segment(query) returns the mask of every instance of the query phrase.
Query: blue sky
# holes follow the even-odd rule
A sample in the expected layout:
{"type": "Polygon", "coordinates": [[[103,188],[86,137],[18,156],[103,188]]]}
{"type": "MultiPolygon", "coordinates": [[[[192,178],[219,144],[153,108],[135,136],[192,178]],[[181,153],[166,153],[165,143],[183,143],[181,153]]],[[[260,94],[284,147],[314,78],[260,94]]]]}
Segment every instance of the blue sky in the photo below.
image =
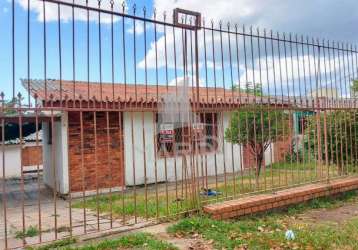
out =
{"type": "MultiPolygon", "coordinates": [[[[317,0],[313,1],[305,0],[299,1],[269,0],[265,1],[253,0],[233,0],[221,1],[207,0],[204,5],[200,0],[150,0],[146,1],[137,1],[137,13],[142,16],[142,7],[147,5],[147,16],[152,17],[154,5],[158,10],[158,18],[163,19],[162,14],[165,10],[169,15],[175,6],[202,12],[208,22],[212,19],[217,23],[222,19],[225,28],[227,22],[258,26],[263,28],[295,33],[332,40],[343,41],[355,44],[358,37],[356,27],[358,20],[358,3],[353,0],[317,0]]],[[[144,45],[143,22],[136,20],[136,50],[134,50],[133,21],[129,19],[124,20],[124,30],[126,46],[123,50],[122,35],[123,37],[122,17],[115,17],[113,43],[115,82],[124,82],[123,61],[124,51],[126,55],[127,83],[135,83],[145,83],[144,58],[147,57],[148,75],[147,84],[164,84],[174,82],[176,73],[179,80],[182,75],[182,49],[180,29],[175,31],[176,39],[177,73],[174,68],[174,52],[173,33],[170,27],[166,28],[168,36],[164,37],[163,26],[157,26],[157,37],[155,41],[153,24],[147,23],[146,36],[146,51],[144,45]],[[158,79],[156,79],[155,56],[155,45],[157,45],[158,79]],[[165,39],[167,47],[168,72],[165,67],[165,39]]],[[[199,36],[200,64],[200,80],[202,85],[226,87],[244,80],[259,82],[258,62],[263,62],[254,50],[254,67],[248,57],[249,68],[233,63],[233,77],[231,81],[229,55],[235,56],[235,50],[233,46],[234,36],[228,38],[224,33],[223,42],[223,56],[220,52],[220,37],[218,33],[214,33],[215,53],[211,52],[211,34],[207,33],[207,42],[208,80],[205,74],[203,32],[199,36]],[[212,66],[214,57],[216,62],[215,76],[212,66]],[[231,53],[228,48],[229,38],[232,47],[231,53]],[[221,58],[223,58],[224,70],[221,70],[221,58]]],[[[61,43],[62,79],[73,80],[72,13],[69,7],[61,7],[61,42],[59,43],[57,5],[47,3],[46,8],[46,52],[47,78],[60,79],[60,66],[59,47],[61,43]]],[[[87,80],[87,64],[90,64],[90,81],[99,81],[100,70],[99,63],[99,36],[98,13],[90,13],[90,60],[87,59],[87,28],[85,20],[86,12],[76,10],[75,27],[75,56],[76,80],[87,80]]],[[[12,49],[11,20],[12,6],[10,0],[0,0],[0,75],[1,89],[10,97],[12,92],[12,49]]],[[[44,39],[41,1],[30,0],[30,78],[44,79],[44,39]]],[[[20,85],[19,78],[28,78],[27,55],[27,17],[28,11],[27,0],[14,0],[16,21],[15,30],[15,79],[16,91],[24,92],[20,85]]],[[[101,14],[101,24],[102,82],[110,82],[112,74],[111,51],[111,28],[109,15],[101,14]]],[[[298,72],[303,61],[307,62],[313,51],[299,51],[300,55],[291,64],[298,69],[285,72],[283,58],[269,57],[269,64],[276,63],[276,69],[282,66],[283,74],[289,76],[287,82],[291,85],[291,91],[299,89],[304,77],[298,77],[298,72]]],[[[263,75],[267,75],[268,80],[261,79],[267,91],[274,92],[266,82],[272,82],[273,71],[271,66],[267,69],[261,69],[263,75]]],[[[354,77],[356,65],[352,64],[351,74],[343,84],[348,84],[350,78],[354,77]]],[[[133,2],[127,2],[127,12],[132,13],[133,2]]],[[[108,8],[108,0],[102,0],[102,8],[108,8]]],[[[116,0],[115,10],[122,7],[116,0]]],[[[90,0],[90,4],[95,4],[96,0],[90,0]]],[[[75,0],[83,4],[85,0],[75,0]]],[[[336,69],[328,71],[336,73],[336,69]]],[[[239,45],[242,47],[242,37],[239,45]]],[[[347,63],[352,58],[347,57],[347,63]]],[[[340,57],[336,55],[338,62],[340,57]]]]}

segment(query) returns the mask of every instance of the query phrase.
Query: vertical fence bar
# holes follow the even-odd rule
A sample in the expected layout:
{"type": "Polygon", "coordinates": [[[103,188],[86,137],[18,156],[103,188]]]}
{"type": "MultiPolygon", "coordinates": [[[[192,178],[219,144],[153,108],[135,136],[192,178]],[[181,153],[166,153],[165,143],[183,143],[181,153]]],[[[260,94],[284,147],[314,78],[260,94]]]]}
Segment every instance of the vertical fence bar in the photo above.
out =
{"type": "MultiPolygon", "coordinates": [[[[214,29],[214,23],[215,22],[211,21],[211,30],[212,30],[211,34],[212,58],[213,66],[214,94],[214,99],[215,103],[214,104],[214,108],[217,109],[218,107],[217,88],[217,84],[216,65],[215,46],[214,29]]],[[[218,190],[218,177],[217,160],[217,156],[216,151],[214,155],[215,173],[215,189],[218,190]]],[[[215,120],[217,123],[218,116],[216,116],[213,112],[212,114],[212,126],[216,133],[215,134],[217,137],[217,130],[215,124],[215,120]]],[[[218,144],[218,142],[217,140],[216,144],[218,144]]],[[[218,196],[215,197],[218,199],[218,196]]],[[[217,145],[217,146],[218,147],[220,145],[217,145]]]]}
{"type": "Polygon", "coordinates": [[[8,235],[7,214],[7,190],[6,185],[7,183],[6,178],[5,147],[5,124],[6,126],[5,119],[5,96],[3,92],[2,91],[0,95],[1,101],[1,115],[3,116],[1,120],[1,139],[2,169],[2,200],[3,206],[4,226],[4,238],[5,236],[4,242],[4,246],[6,250],[8,247],[8,235]]]}
{"type": "Polygon", "coordinates": [[[14,100],[16,98],[15,93],[16,90],[15,85],[15,66],[16,62],[15,53],[15,0],[12,0],[12,8],[11,6],[12,16],[11,14],[12,19],[11,23],[12,29],[12,47],[11,45],[12,53],[12,100],[14,100]]]}
{"type": "MultiPolygon", "coordinates": [[[[145,191],[144,189],[145,195],[145,217],[147,221],[148,219],[148,195],[147,174],[147,160],[146,147],[145,120],[144,111],[142,111],[142,135],[143,151],[144,171],[144,185],[145,191]]],[[[142,103],[142,107],[148,104],[148,73],[147,56],[145,56],[144,59],[145,66],[144,67],[144,71],[145,91],[145,99],[142,103]]],[[[144,28],[144,51],[147,51],[147,22],[148,21],[144,20],[143,24],[144,28]]],[[[144,18],[146,18],[146,9],[147,8],[143,7],[143,14],[144,18]]],[[[156,149],[156,145],[154,145],[155,150],[156,149]]]]}
{"type": "Polygon", "coordinates": [[[54,215],[54,231],[56,241],[57,239],[57,224],[57,178],[56,159],[56,142],[57,144],[56,136],[55,123],[53,107],[53,100],[51,100],[51,108],[52,106],[51,113],[51,143],[52,141],[51,150],[51,162],[52,168],[53,174],[52,172],[53,184],[53,195],[54,215]]]}
{"type": "MultiPolygon", "coordinates": [[[[241,88],[240,69],[240,54],[239,39],[238,26],[236,23],[235,28],[235,37],[236,57],[237,70],[238,80],[237,91],[239,96],[238,99],[238,108],[240,109],[243,104],[242,103],[242,92],[241,88]]],[[[243,145],[239,145],[240,157],[239,155],[240,163],[240,173],[241,179],[240,177],[241,183],[240,181],[241,186],[241,190],[239,190],[239,193],[243,193],[244,189],[244,168],[243,159],[244,161],[243,153],[243,149],[244,151],[243,145]]],[[[238,135],[241,135],[241,122],[239,118],[238,120],[238,125],[237,123],[238,129],[238,135]]],[[[239,112],[238,115],[239,117],[239,112]]]]}
{"type": "MultiPolygon", "coordinates": [[[[168,95],[169,82],[168,77],[168,64],[167,45],[167,28],[165,23],[166,21],[166,13],[163,14],[164,28],[164,50],[165,70],[165,77],[166,91],[166,95],[168,95]]],[[[169,216],[169,201],[168,182],[168,173],[167,158],[165,155],[164,160],[164,168],[165,182],[165,186],[166,206],[166,216],[169,216]]]]}
{"type": "MultiPolygon", "coordinates": [[[[95,182],[96,188],[96,205],[97,229],[99,232],[100,228],[100,212],[99,205],[100,207],[99,200],[99,182],[98,163],[98,156],[97,152],[98,148],[97,129],[97,112],[95,111],[93,113],[93,123],[94,143],[94,154],[95,162],[94,160],[95,168],[95,174],[96,184],[95,182]]],[[[93,106],[94,110],[96,110],[96,99],[94,96],[93,101],[93,106]]]]}
{"type": "MultiPolygon", "coordinates": [[[[122,19],[122,41],[123,61],[123,70],[124,90],[124,108],[126,107],[127,99],[127,75],[126,56],[126,48],[125,29],[125,18],[123,14],[122,19]]],[[[121,196],[122,200],[122,216],[123,224],[126,224],[125,205],[125,198],[126,196],[123,187],[121,196]]],[[[124,120],[124,116],[123,113],[119,113],[120,116],[119,123],[121,127],[122,121],[123,118],[124,120]]],[[[125,2],[123,2],[122,5],[122,13],[125,13],[125,2]]],[[[125,181],[125,174],[124,172],[123,179],[123,186],[125,186],[126,185],[125,181]]],[[[123,139],[122,141],[123,145],[124,145],[123,139]]]]}
{"type": "MultiPolygon", "coordinates": [[[[272,134],[271,131],[271,123],[270,106],[271,100],[270,85],[270,81],[269,71],[268,56],[267,39],[266,29],[264,29],[264,55],[265,64],[264,66],[266,71],[267,91],[268,98],[267,99],[267,107],[268,125],[268,136],[270,139],[272,134]]],[[[270,169],[271,185],[270,187],[272,190],[273,186],[273,156],[272,158],[274,145],[271,141],[270,144],[269,148],[270,158],[270,163],[269,165],[270,169]]]]}
{"type": "MultiPolygon", "coordinates": [[[[326,96],[326,98],[324,101],[324,112],[323,116],[324,128],[323,126],[324,132],[324,136],[323,141],[324,139],[325,160],[325,166],[327,173],[326,181],[328,182],[330,181],[330,177],[328,152],[328,144],[327,146],[328,140],[328,135],[327,116],[327,111],[329,103],[328,96],[326,96]]],[[[327,75],[326,54],[326,50],[327,49],[323,48],[323,58],[324,76],[324,80],[327,84],[327,75]]],[[[328,87],[326,84],[326,95],[328,95],[328,87]]],[[[325,46],[325,43],[323,39],[323,46],[325,46]]]]}
{"type": "MultiPolygon", "coordinates": [[[[20,148],[20,158],[21,182],[20,186],[21,190],[21,197],[22,225],[22,232],[24,236],[25,234],[26,229],[25,214],[25,187],[24,178],[23,157],[23,130],[22,125],[23,127],[23,122],[22,111],[23,113],[22,106],[22,102],[21,104],[22,97],[20,93],[19,93],[17,97],[17,99],[16,104],[17,102],[19,107],[18,107],[17,111],[18,117],[19,130],[20,148]]],[[[26,243],[25,238],[23,237],[22,241],[23,247],[26,243]]]]}
{"type": "MultiPolygon", "coordinates": [[[[157,148],[155,148],[154,152],[154,156],[155,178],[155,182],[156,210],[156,218],[158,221],[159,217],[159,204],[158,183],[158,153],[157,148]]],[[[158,47],[156,42],[155,44],[155,75],[156,97],[155,99],[156,103],[156,109],[158,110],[159,105],[161,105],[161,103],[159,97],[159,89],[158,62],[158,47]]],[[[158,117],[158,112],[155,112],[154,107],[154,102],[152,102],[153,112],[153,116],[154,136],[153,141],[155,146],[158,145],[157,136],[158,130],[157,132],[158,117]]],[[[154,37],[155,41],[157,41],[157,23],[154,23],[154,37]]],[[[156,19],[156,10],[154,10],[153,17],[155,21],[156,19]]]]}
{"type": "MultiPolygon", "coordinates": [[[[176,30],[174,26],[172,27],[173,41],[173,54],[174,66],[175,86],[175,97],[176,95],[175,102],[175,107],[176,113],[179,113],[179,109],[180,105],[178,101],[178,78],[177,57],[176,36],[176,34],[175,36],[176,30]]],[[[173,142],[174,160],[175,181],[175,193],[176,209],[179,210],[179,204],[178,189],[178,185],[177,160],[178,156],[177,143],[177,139],[175,134],[174,144],[173,142]]],[[[173,11],[173,21],[175,17],[175,14],[173,11]]],[[[181,202],[181,197],[180,200],[181,202]]]]}
{"type": "Polygon", "coordinates": [[[82,98],[80,95],[80,101],[79,105],[80,109],[80,142],[81,162],[81,176],[82,192],[83,212],[83,225],[84,233],[87,233],[87,219],[86,206],[87,208],[86,199],[86,175],[84,157],[84,128],[83,119],[82,102],[82,98]]]}
{"type": "MultiPolygon", "coordinates": [[[[137,197],[136,176],[136,167],[135,154],[134,129],[134,125],[133,121],[135,112],[131,112],[131,126],[132,134],[131,132],[132,140],[132,157],[133,165],[132,163],[133,171],[133,185],[134,211],[135,223],[137,223],[137,215],[138,217],[137,210],[137,197]]],[[[137,100],[138,102],[137,95],[137,80],[136,55],[136,19],[133,19],[133,66],[135,94],[134,102],[134,106],[137,107],[137,100]]],[[[136,6],[134,3],[133,8],[133,14],[135,17],[136,13],[136,6]]]]}
{"type": "MultiPolygon", "coordinates": [[[[30,0],[28,0],[27,3],[27,78],[30,79],[30,72],[31,68],[30,59],[31,51],[30,53],[31,43],[31,39],[30,41],[31,36],[31,32],[30,17],[30,8],[31,10],[30,0]]],[[[31,104],[30,93],[30,92],[27,93],[28,103],[29,108],[31,104]]],[[[30,89],[29,85],[30,83],[28,80],[28,84],[27,88],[30,89]]]]}
{"type": "MultiPolygon", "coordinates": [[[[253,105],[254,105],[252,109],[253,119],[253,129],[254,139],[253,146],[251,146],[254,154],[255,164],[255,173],[254,171],[255,179],[255,190],[258,191],[259,189],[259,169],[260,169],[258,156],[259,152],[259,145],[257,142],[257,127],[256,120],[257,122],[256,115],[257,109],[256,88],[255,60],[254,55],[254,53],[253,30],[251,25],[249,34],[250,40],[250,53],[251,57],[252,77],[253,101],[253,105]]],[[[247,86],[249,89],[249,82],[247,86]]],[[[252,128],[247,128],[250,129],[252,128]]]]}
{"type": "MultiPolygon", "coordinates": [[[[39,238],[40,244],[42,241],[42,225],[41,206],[41,191],[40,174],[40,170],[38,161],[36,165],[37,179],[37,192],[38,197],[37,201],[38,209],[38,218],[39,234],[39,238]]],[[[38,110],[37,95],[34,96],[35,100],[35,134],[36,132],[35,138],[35,142],[36,148],[37,150],[40,146],[39,141],[39,117],[38,110]]],[[[36,157],[38,157],[37,154],[36,157]]]]}
{"type": "MultiPolygon", "coordinates": [[[[227,180],[226,161],[225,142],[224,120],[224,109],[222,109],[220,113],[221,113],[221,118],[220,116],[221,124],[220,124],[222,131],[222,147],[223,161],[224,181],[225,197],[227,198],[228,197],[227,184],[227,180]]],[[[226,97],[225,84],[225,76],[224,59],[223,44],[223,40],[222,33],[224,32],[222,29],[222,23],[221,20],[219,26],[220,32],[219,30],[220,36],[220,47],[221,67],[222,74],[223,94],[223,101],[225,108],[227,103],[226,97]]]]}
{"type": "Polygon", "coordinates": [[[108,111],[109,107],[108,108],[108,103],[109,101],[107,96],[106,99],[106,108],[107,110],[105,114],[106,114],[106,139],[107,159],[107,167],[109,170],[109,189],[110,209],[110,227],[112,230],[113,226],[113,196],[112,192],[113,182],[113,171],[111,161],[111,157],[110,146],[111,148],[110,141],[110,114],[113,114],[108,111]]]}
{"type": "MultiPolygon", "coordinates": [[[[109,168],[109,181],[110,185],[109,189],[110,205],[110,229],[114,228],[113,227],[113,200],[114,200],[112,192],[113,184],[113,166],[111,163],[111,153],[110,124],[110,117],[113,113],[108,111],[109,107],[109,97],[107,94],[106,99],[106,110],[107,108],[106,117],[107,141],[107,168],[109,168]]],[[[108,4],[110,4],[111,12],[111,30],[110,34],[111,60],[111,73],[112,95],[112,101],[114,101],[114,65],[113,67],[114,61],[114,44],[113,46],[114,41],[113,34],[114,34],[113,25],[113,6],[114,2],[112,1],[108,4]]]]}
{"type": "MultiPolygon", "coordinates": [[[[233,113],[235,108],[235,94],[234,96],[235,91],[234,91],[236,86],[234,84],[232,56],[231,39],[230,33],[231,35],[230,23],[228,23],[227,26],[227,32],[228,38],[227,36],[228,42],[228,49],[230,72],[231,93],[231,98],[229,110],[231,114],[230,113],[230,118],[232,121],[233,117],[233,113]]],[[[231,143],[231,164],[232,170],[233,192],[232,197],[236,197],[236,176],[235,172],[234,151],[234,145],[233,141],[234,137],[232,133],[231,134],[231,139],[230,137],[231,143]]]]}
{"type": "MultiPolygon", "coordinates": [[[[277,80],[276,76],[275,57],[275,48],[273,35],[273,31],[271,29],[270,34],[271,45],[272,69],[273,73],[273,77],[274,99],[274,118],[275,124],[277,124],[278,124],[278,117],[276,109],[279,109],[278,103],[277,92],[277,80]]],[[[281,53],[280,42],[278,40],[277,44],[278,57],[279,67],[279,76],[281,88],[281,107],[283,107],[283,82],[281,64],[281,53]]],[[[281,185],[281,169],[279,168],[277,169],[278,173],[278,187],[282,186],[281,185]]],[[[275,132],[275,138],[279,138],[279,135],[278,126],[276,125],[275,128],[274,134],[275,132]]],[[[271,175],[272,183],[273,187],[275,187],[273,182],[274,180],[273,174],[274,172],[273,169],[271,175]]],[[[285,178],[287,184],[287,168],[285,168],[285,178]]],[[[282,133],[282,137],[285,141],[285,133],[283,128],[282,133]]],[[[277,34],[277,39],[279,40],[280,39],[279,34],[278,32],[277,34]]],[[[282,117],[282,122],[284,122],[283,119],[282,117]]],[[[271,126],[271,121],[270,124],[271,126]]]]}
{"type": "MultiPolygon", "coordinates": [[[[260,122],[261,137],[260,142],[261,146],[259,148],[261,156],[259,163],[258,179],[260,176],[260,172],[264,174],[263,180],[264,182],[264,189],[265,191],[267,187],[266,170],[266,165],[265,152],[269,146],[271,144],[265,140],[264,135],[264,119],[263,106],[263,98],[264,92],[263,94],[262,77],[262,69],[261,56],[261,52],[260,37],[261,37],[259,28],[257,28],[257,44],[259,75],[259,87],[258,91],[260,96],[259,106],[260,110],[260,118],[259,116],[260,122]],[[260,171],[262,167],[263,167],[263,171],[260,171]]],[[[260,189],[260,185],[258,188],[260,189]]]]}
{"type": "Polygon", "coordinates": [[[123,116],[123,112],[121,112],[121,100],[122,99],[118,98],[118,103],[119,109],[118,114],[119,120],[118,118],[119,131],[120,135],[119,140],[120,147],[122,151],[121,154],[121,158],[120,158],[122,161],[121,169],[123,172],[122,180],[121,197],[122,203],[121,201],[122,209],[122,224],[124,225],[126,224],[125,207],[125,195],[126,183],[125,174],[126,176],[125,167],[124,147],[123,126],[122,127],[123,116]]]}
{"type": "MultiPolygon", "coordinates": [[[[72,179],[69,175],[68,182],[68,190],[69,208],[69,232],[71,239],[73,236],[73,222],[72,203],[72,179]]],[[[70,133],[69,124],[69,118],[67,113],[67,117],[66,124],[67,122],[67,127],[66,131],[69,136],[70,133]]],[[[67,94],[65,98],[66,99],[65,106],[67,109],[69,106],[69,98],[67,94]]],[[[68,159],[67,163],[70,168],[71,165],[70,156],[68,159]]],[[[67,149],[65,152],[69,155],[70,150],[68,146],[67,149]]]]}

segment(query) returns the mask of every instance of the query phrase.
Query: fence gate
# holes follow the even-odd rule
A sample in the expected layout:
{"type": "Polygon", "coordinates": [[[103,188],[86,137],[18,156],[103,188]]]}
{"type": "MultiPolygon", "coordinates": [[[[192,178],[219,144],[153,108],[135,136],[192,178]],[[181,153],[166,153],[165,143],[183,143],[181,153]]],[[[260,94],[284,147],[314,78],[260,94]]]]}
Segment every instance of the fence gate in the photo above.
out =
{"type": "Polygon", "coordinates": [[[169,13],[107,1],[86,1],[44,0],[28,1],[27,6],[17,4],[15,0],[10,0],[6,22],[0,24],[0,53],[5,59],[0,61],[1,103],[0,111],[1,145],[0,248],[9,249],[109,230],[125,230],[200,211],[203,204],[241,197],[240,196],[355,175],[357,169],[358,149],[357,139],[358,121],[356,96],[358,73],[357,47],[351,44],[315,39],[305,36],[273,32],[234,24],[204,20],[200,13],[176,8],[169,13]]]}

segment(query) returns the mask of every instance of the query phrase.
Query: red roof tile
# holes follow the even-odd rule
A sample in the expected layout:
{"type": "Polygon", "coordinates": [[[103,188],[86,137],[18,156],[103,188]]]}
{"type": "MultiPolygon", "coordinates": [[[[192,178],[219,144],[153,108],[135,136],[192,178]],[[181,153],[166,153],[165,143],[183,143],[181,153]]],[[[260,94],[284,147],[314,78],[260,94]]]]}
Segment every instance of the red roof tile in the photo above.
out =
{"type": "MultiPolygon", "coordinates": [[[[182,91],[182,87],[160,85],[126,84],[114,83],[116,84],[108,83],[94,83],[80,82],[52,80],[31,80],[28,82],[27,80],[22,80],[23,86],[27,89],[29,83],[31,96],[37,95],[39,100],[50,100],[50,95],[53,101],[68,100],[86,100],[95,98],[98,101],[105,101],[107,97],[111,101],[120,99],[122,101],[130,101],[134,102],[139,101],[157,102],[157,98],[160,100],[169,94],[175,96],[182,91]]],[[[235,103],[246,102],[255,98],[251,95],[249,96],[245,93],[229,89],[208,87],[199,87],[200,103],[227,103],[225,104],[235,103]]],[[[187,94],[190,99],[196,98],[196,88],[189,87],[187,94]]]]}

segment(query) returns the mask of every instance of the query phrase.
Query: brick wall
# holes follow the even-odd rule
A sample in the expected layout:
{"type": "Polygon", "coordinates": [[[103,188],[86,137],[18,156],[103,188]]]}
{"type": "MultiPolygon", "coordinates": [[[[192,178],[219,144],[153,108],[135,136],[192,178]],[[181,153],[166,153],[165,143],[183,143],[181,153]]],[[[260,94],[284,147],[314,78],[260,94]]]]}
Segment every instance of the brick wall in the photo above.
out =
{"type": "MultiPolygon", "coordinates": [[[[243,148],[243,165],[245,169],[252,168],[256,168],[256,157],[252,154],[251,150],[252,151],[250,146],[245,145],[243,148]]],[[[263,159],[261,166],[265,166],[265,160],[263,159]]]]}
{"type": "MultiPolygon", "coordinates": [[[[281,162],[285,161],[285,156],[289,151],[290,149],[291,137],[288,137],[276,142],[273,145],[274,150],[273,151],[274,156],[273,157],[273,162],[281,162]]],[[[255,157],[251,152],[250,146],[244,145],[243,150],[243,165],[245,169],[251,168],[255,168],[256,166],[256,161],[255,157]]],[[[262,166],[265,166],[265,160],[263,160],[262,166]]],[[[270,148],[266,149],[269,150],[269,149],[270,148]]]]}
{"type": "Polygon", "coordinates": [[[334,195],[348,191],[358,189],[358,177],[352,178],[340,179],[329,182],[331,183],[321,183],[313,184],[279,191],[274,194],[261,194],[240,199],[222,202],[217,204],[207,205],[202,209],[214,219],[226,219],[238,217],[254,213],[261,212],[294,204],[298,204],[315,198],[326,196],[334,195]]]}
{"type": "Polygon", "coordinates": [[[96,118],[97,148],[95,153],[94,112],[83,112],[83,139],[84,145],[83,149],[84,167],[84,171],[82,170],[81,157],[81,143],[80,112],[69,112],[68,120],[69,122],[69,135],[68,139],[69,149],[69,172],[72,192],[82,191],[82,172],[84,172],[84,182],[85,190],[95,190],[98,182],[98,188],[106,188],[123,186],[124,180],[123,139],[122,124],[120,125],[118,112],[109,112],[109,140],[107,136],[107,121],[105,112],[96,112],[96,118]],[[109,151],[107,146],[109,142],[109,151]],[[96,160],[97,153],[97,162],[96,160]]]}
{"type": "Polygon", "coordinates": [[[23,167],[30,166],[42,165],[43,161],[42,154],[42,146],[27,146],[23,148],[22,149],[22,156],[21,154],[22,160],[23,167]]]}
{"type": "Polygon", "coordinates": [[[287,137],[274,143],[274,151],[273,149],[274,155],[274,162],[286,161],[285,160],[285,155],[289,152],[291,144],[292,137],[290,136],[287,137]]]}

